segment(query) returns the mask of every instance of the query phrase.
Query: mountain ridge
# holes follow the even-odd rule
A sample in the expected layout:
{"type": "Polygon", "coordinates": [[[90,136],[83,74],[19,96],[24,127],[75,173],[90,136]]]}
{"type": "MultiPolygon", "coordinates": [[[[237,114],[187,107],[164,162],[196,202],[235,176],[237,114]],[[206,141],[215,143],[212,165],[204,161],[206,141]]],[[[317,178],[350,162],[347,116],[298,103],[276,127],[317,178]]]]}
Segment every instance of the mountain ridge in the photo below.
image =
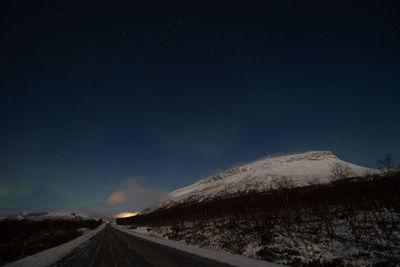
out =
{"type": "Polygon", "coordinates": [[[140,214],[146,214],[161,208],[166,208],[186,202],[199,201],[199,202],[219,197],[227,197],[233,194],[244,193],[251,191],[265,191],[274,187],[274,182],[283,179],[290,180],[294,186],[302,186],[313,183],[326,183],[330,181],[331,169],[337,163],[348,166],[353,177],[377,172],[376,170],[344,161],[340,159],[330,151],[309,151],[309,152],[264,158],[236,167],[220,172],[213,176],[198,181],[194,184],[177,189],[169,193],[158,203],[143,210],[140,214]]]}

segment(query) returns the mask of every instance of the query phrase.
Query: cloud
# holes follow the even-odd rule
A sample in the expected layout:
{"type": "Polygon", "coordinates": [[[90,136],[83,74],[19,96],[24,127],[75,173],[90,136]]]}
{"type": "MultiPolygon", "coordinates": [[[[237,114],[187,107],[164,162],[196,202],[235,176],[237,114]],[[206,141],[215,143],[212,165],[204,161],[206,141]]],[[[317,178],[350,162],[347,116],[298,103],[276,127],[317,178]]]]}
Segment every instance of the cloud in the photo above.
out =
{"type": "Polygon", "coordinates": [[[132,205],[132,206],[144,208],[160,200],[167,192],[156,188],[141,185],[138,181],[141,178],[137,178],[129,178],[112,187],[113,191],[107,198],[106,201],[108,204],[115,205],[132,205]]]}
{"type": "Polygon", "coordinates": [[[127,197],[125,192],[121,191],[117,191],[115,192],[107,198],[107,203],[112,204],[122,204],[126,202],[127,197]]]}

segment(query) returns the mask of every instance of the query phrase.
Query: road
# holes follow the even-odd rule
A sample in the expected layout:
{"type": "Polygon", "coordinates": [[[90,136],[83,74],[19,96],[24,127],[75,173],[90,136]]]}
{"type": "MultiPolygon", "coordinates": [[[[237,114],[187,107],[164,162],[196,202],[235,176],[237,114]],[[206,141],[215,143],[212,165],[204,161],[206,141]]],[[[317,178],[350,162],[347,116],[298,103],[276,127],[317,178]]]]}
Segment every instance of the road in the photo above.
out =
{"type": "Polygon", "coordinates": [[[148,241],[125,233],[107,224],[105,228],[87,243],[77,248],[53,265],[51,266],[82,266],[86,267],[93,266],[105,266],[109,267],[114,266],[205,266],[231,266],[209,259],[203,258],[199,256],[148,241]]]}

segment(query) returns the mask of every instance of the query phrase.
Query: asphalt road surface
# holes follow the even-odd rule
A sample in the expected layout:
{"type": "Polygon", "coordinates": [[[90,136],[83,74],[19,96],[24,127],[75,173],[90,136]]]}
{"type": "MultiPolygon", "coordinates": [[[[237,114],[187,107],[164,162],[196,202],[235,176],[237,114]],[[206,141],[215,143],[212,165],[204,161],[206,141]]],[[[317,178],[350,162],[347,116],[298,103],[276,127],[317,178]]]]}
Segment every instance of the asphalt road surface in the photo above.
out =
{"type": "Polygon", "coordinates": [[[158,244],[125,233],[107,224],[106,227],[87,243],[84,244],[77,248],[53,265],[54,266],[82,266],[86,267],[93,266],[105,266],[109,267],[116,266],[231,266],[209,259],[203,258],[199,256],[158,244]]]}

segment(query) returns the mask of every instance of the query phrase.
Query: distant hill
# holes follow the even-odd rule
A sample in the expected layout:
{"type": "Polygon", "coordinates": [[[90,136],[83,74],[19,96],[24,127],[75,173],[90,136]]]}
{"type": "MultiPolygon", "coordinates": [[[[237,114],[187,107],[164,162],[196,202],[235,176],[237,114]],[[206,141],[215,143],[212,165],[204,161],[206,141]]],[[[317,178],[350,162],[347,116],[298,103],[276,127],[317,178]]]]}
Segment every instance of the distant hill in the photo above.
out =
{"type": "Polygon", "coordinates": [[[8,216],[5,220],[28,220],[33,221],[54,220],[78,220],[76,221],[93,219],[83,214],[66,211],[50,211],[48,212],[25,212],[12,215],[8,216]]]}

